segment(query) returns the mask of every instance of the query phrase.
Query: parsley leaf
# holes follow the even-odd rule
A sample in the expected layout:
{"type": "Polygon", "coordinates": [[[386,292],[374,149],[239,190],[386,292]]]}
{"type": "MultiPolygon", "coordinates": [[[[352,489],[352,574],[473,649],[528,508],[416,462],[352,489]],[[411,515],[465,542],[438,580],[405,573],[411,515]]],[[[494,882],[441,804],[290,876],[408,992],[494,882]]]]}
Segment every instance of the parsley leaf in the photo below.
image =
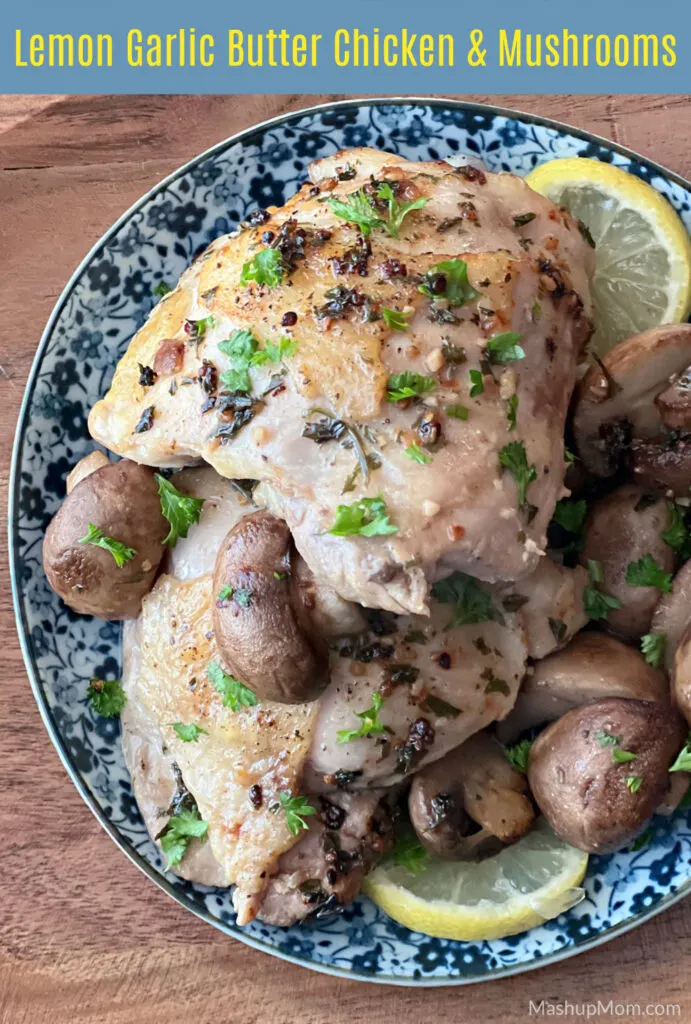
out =
{"type": "Polygon", "coordinates": [[[469,282],[467,263],[463,260],[455,258],[440,263],[430,268],[424,276],[423,283],[418,287],[420,292],[433,299],[440,298],[432,289],[430,285],[431,279],[443,275],[445,279],[444,295],[450,307],[459,307],[481,295],[469,282]]]}
{"type": "Polygon", "coordinates": [[[653,667],[659,667],[664,657],[666,647],[667,637],[666,633],[651,632],[642,636],[640,641],[641,649],[647,663],[653,667]]]}
{"type": "Polygon", "coordinates": [[[245,609],[249,606],[252,596],[252,591],[248,588],[236,588],[234,592],[234,598],[236,603],[245,609]]]}
{"type": "Polygon", "coordinates": [[[170,525],[170,530],[164,542],[172,547],[176,545],[178,538],[187,536],[190,526],[199,522],[204,500],[188,496],[179,491],[172,483],[160,474],[156,474],[162,513],[170,525]]]}
{"type": "Polygon", "coordinates": [[[518,491],[518,506],[523,506],[526,501],[526,495],[529,484],[537,479],[536,465],[528,463],[524,441],[512,441],[499,451],[499,461],[501,466],[509,471],[515,480],[518,491]]]}
{"type": "Polygon", "coordinates": [[[221,587],[218,592],[217,597],[217,601],[226,601],[232,599],[233,595],[233,588],[229,585],[226,584],[221,587]]]}
{"type": "Polygon", "coordinates": [[[281,362],[285,358],[293,356],[297,350],[297,344],[295,340],[287,337],[281,337],[277,345],[270,342],[265,342],[262,349],[254,353],[251,362],[252,365],[262,365],[268,362],[276,364],[281,362]]]}
{"type": "Polygon", "coordinates": [[[208,823],[200,818],[198,810],[196,806],[190,809],[183,808],[170,818],[160,837],[161,848],[168,858],[167,871],[180,863],[192,838],[204,839],[208,831],[208,823]]]}
{"type": "Polygon", "coordinates": [[[413,461],[422,465],[428,464],[432,462],[432,457],[422,450],[417,443],[412,443],[405,449],[404,454],[413,461]]]}
{"type": "Polygon", "coordinates": [[[378,716],[383,703],[383,697],[376,690],[372,695],[371,707],[363,711],[355,713],[362,723],[357,729],[342,729],[337,732],[338,743],[346,743],[358,738],[386,734],[386,728],[379,720],[378,716]]]}
{"type": "Polygon", "coordinates": [[[283,336],[276,345],[268,341],[260,351],[257,340],[250,329],[237,329],[231,334],[230,338],[220,342],[217,348],[232,360],[232,368],[220,374],[221,384],[230,391],[250,392],[252,387],[249,371],[251,367],[263,365],[267,363],[280,363],[282,359],[294,355],[298,344],[292,339],[283,336]]]}
{"type": "Polygon", "coordinates": [[[334,214],[347,222],[357,224],[365,237],[369,236],[373,228],[384,226],[384,220],[362,188],[344,199],[329,197],[327,202],[334,214]]]}
{"type": "Polygon", "coordinates": [[[428,858],[428,852],[421,844],[412,826],[407,825],[397,830],[394,846],[386,857],[386,861],[391,861],[414,875],[419,873],[425,869],[428,858]]]}
{"type": "Polygon", "coordinates": [[[636,852],[644,848],[649,844],[652,837],[652,832],[650,828],[646,828],[629,846],[629,850],[632,852],[636,852]]]}
{"type": "Polygon", "coordinates": [[[294,796],[288,791],[283,791],[278,794],[279,802],[270,808],[273,813],[277,813],[280,809],[284,810],[288,828],[292,835],[297,836],[301,830],[308,830],[309,826],[303,818],[316,814],[316,810],[307,801],[303,795],[294,796]]]}
{"type": "Polygon", "coordinates": [[[469,415],[469,411],[465,406],[458,404],[453,404],[445,407],[445,411],[448,416],[463,421],[467,421],[469,415]]]}
{"type": "Polygon", "coordinates": [[[667,504],[669,515],[669,526],[661,535],[662,540],[670,547],[675,550],[681,550],[689,540],[689,533],[686,526],[683,511],[674,501],[667,504]]]}
{"type": "Polygon", "coordinates": [[[207,329],[215,325],[215,316],[212,314],[204,318],[197,320],[190,320],[186,321],[190,335],[197,342],[201,341],[205,336],[207,329]]]}
{"type": "Polygon", "coordinates": [[[615,747],[612,752],[612,757],[615,764],[619,764],[628,763],[637,759],[638,755],[632,752],[620,749],[619,747],[615,747]]]}
{"type": "Polygon", "coordinates": [[[79,540],[80,545],[85,543],[102,548],[109,552],[112,556],[117,566],[122,569],[124,564],[134,558],[137,553],[134,548],[128,547],[121,542],[111,537],[104,535],[102,531],[92,523],[88,523],[88,534],[79,540]]]}
{"type": "Polygon", "coordinates": [[[525,357],[525,351],[518,343],[522,340],[522,336],[518,333],[514,332],[506,332],[495,336],[488,340],[486,347],[490,363],[497,364],[506,364],[524,359],[525,357]]]}
{"type": "Polygon", "coordinates": [[[402,332],[406,331],[408,324],[408,319],[412,314],[402,312],[385,307],[381,307],[381,311],[386,324],[392,329],[396,331],[402,332]]]}
{"type": "Polygon", "coordinates": [[[557,502],[553,516],[553,520],[568,532],[575,533],[580,533],[587,511],[587,506],[586,501],[582,499],[577,501],[563,499],[557,502]]]}
{"type": "Polygon", "coordinates": [[[609,746],[617,747],[622,741],[622,735],[616,736],[606,731],[599,731],[596,735],[601,747],[605,748],[609,746]]]}
{"type": "Polygon", "coordinates": [[[632,794],[637,793],[641,786],[643,780],[641,776],[635,775],[627,776],[626,785],[632,794]]]}
{"type": "Polygon", "coordinates": [[[387,401],[392,403],[418,397],[436,390],[436,382],[434,378],[411,371],[390,375],[387,386],[387,401]]]}
{"type": "Polygon", "coordinates": [[[480,370],[472,369],[469,372],[470,381],[471,385],[470,390],[470,397],[473,398],[483,394],[485,390],[483,374],[480,370]]]}
{"type": "Polygon", "coordinates": [[[207,731],[193,723],[187,724],[180,722],[172,723],[172,727],[179,738],[185,742],[197,742],[200,735],[208,735],[207,731]]]}
{"type": "Polygon", "coordinates": [[[377,193],[378,198],[388,201],[388,221],[382,221],[382,225],[390,237],[398,238],[400,229],[404,219],[410,212],[423,208],[429,201],[425,196],[412,201],[400,202],[396,199],[391,185],[387,182],[382,182],[377,193]]]}
{"type": "Polygon", "coordinates": [[[384,499],[380,495],[374,498],[363,498],[350,505],[341,505],[337,506],[335,522],[328,532],[335,536],[349,536],[358,535],[368,537],[378,535],[384,535],[396,533],[399,529],[391,523],[388,516],[384,499]]]}
{"type": "Polygon", "coordinates": [[[276,249],[270,248],[261,249],[250,261],[243,264],[239,285],[243,286],[253,282],[271,287],[281,283],[286,271],[280,252],[276,249]]]}
{"type": "Polygon", "coordinates": [[[503,621],[501,614],[495,607],[491,596],[476,579],[461,572],[457,571],[434,584],[431,592],[433,597],[442,603],[455,605],[452,617],[445,629],[449,629],[490,620],[499,622],[503,621]]]}
{"type": "Polygon", "coordinates": [[[672,575],[664,571],[651,554],[647,554],[636,562],[629,563],[626,572],[626,582],[632,586],[648,586],[655,587],[663,593],[670,593],[672,585],[672,575]]]}
{"type": "Polygon", "coordinates": [[[530,750],[532,746],[532,741],[527,739],[521,741],[515,745],[510,747],[503,747],[504,754],[509,762],[516,770],[522,774],[527,774],[530,750]]]}
{"type": "Polygon", "coordinates": [[[584,610],[590,619],[595,620],[606,619],[610,611],[621,608],[622,604],[617,598],[601,590],[595,585],[603,582],[603,573],[601,564],[594,560],[588,560],[588,566],[589,584],[583,589],[583,598],[584,610]]]}
{"type": "Polygon", "coordinates": [[[117,717],[125,705],[127,698],[119,680],[102,680],[98,678],[92,678],[87,691],[87,698],[94,712],[104,717],[117,717]]]}
{"type": "Polygon", "coordinates": [[[686,744],[680,752],[675,761],[669,769],[670,772],[684,771],[691,772],[691,734],[689,734],[686,744]]]}
{"type": "Polygon", "coordinates": [[[206,673],[215,690],[222,696],[223,707],[228,707],[234,712],[238,712],[241,708],[255,706],[258,702],[256,697],[252,690],[223,670],[216,662],[212,660],[207,667],[206,673]]]}
{"type": "Polygon", "coordinates": [[[517,412],[519,400],[519,396],[515,394],[505,401],[507,422],[509,433],[517,428],[517,412]]]}
{"type": "Polygon", "coordinates": [[[162,279],[157,284],[154,288],[152,294],[157,297],[161,298],[170,293],[173,289],[166,281],[162,279]]]}

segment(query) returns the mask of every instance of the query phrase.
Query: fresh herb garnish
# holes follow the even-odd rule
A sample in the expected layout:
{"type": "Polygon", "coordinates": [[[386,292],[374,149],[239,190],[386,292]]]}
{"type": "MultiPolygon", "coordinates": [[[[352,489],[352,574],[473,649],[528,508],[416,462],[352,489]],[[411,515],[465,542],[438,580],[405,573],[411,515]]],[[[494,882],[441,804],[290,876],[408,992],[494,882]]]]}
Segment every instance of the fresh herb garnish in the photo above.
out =
{"type": "Polygon", "coordinates": [[[421,844],[412,826],[408,825],[397,830],[395,844],[385,859],[394,863],[398,866],[403,868],[413,875],[418,874],[425,869],[428,857],[428,852],[421,844]]]}
{"type": "Polygon", "coordinates": [[[215,690],[221,695],[224,706],[230,708],[233,712],[237,712],[242,708],[255,706],[258,702],[256,697],[252,690],[223,670],[217,662],[211,661],[207,667],[206,673],[215,690]]]}
{"type": "Polygon", "coordinates": [[[405,332],[408,326],[409,317],[413,314],[402,312],[385,307],[381,307],[381,311],[386,324],[393,330],[401,332],[405,332]]]}
{"type": "Polygon", "coordinates": [[[505,401],[507,423],[509,432],[515,430],[517,426],[517,412],[519,400],[519,396],[515,394],[505,401]]]}
{"type": "Polygon", "coordinates": [[[646,828],[629,846],[629,850],[632,852],[636,852],[646,847],[649,843],[652,837],[652,832],[650,828],[646,828]]]}
{"type": "Polygon", "coordinates": [[[156,474],[155,478],[158,485],[162,513],[170,525],[170,530],[163,543],[174,547],[180,537],[185,538],[191,526],[199,522],[203,505],[205,500],[188,496],[179,491],[172,483],[160,474],[156,474]]]}
{"type": "Polygon", "coordinates": [[[377,197],[388,202],[388,220],[383,220],[382,224],[388,235],[397,239],[404,219],[410,212],[423,208],[429,201],[425,196],[412,201],[399,202],[395,197],[394,191],[388,182],[382,182],[377,192],[377,197]]]}
{"type": "Polygon", "coordinates": [[[386,733],[386,728],[379,720],[379,712],[383,704],[383,697],[376,690],[372,695],[372,701],[371,706],[363,711],[355,713],[361,723],[357,729],[346,729],[338,730],[337,737],[339,743],[346,743],[362,737],[381,735],[386,733]]]}
{"type": "Polygon", "coordinates": [[[226,584],[221,587],[218,592],[217,597],[217,601],[226,601],[230,600],[233,596],[233,588],[226,584]]]}
{"type": "Polygon", "coordinates": [[[396,533],[398,528],[390,522],[384,498],[380,495],[374,498],[363,498],[350,505],[341,505],[337,506],[335,522],[328,532],[335,536],[350,536],[357,535],[369,537],[377,535],[386,535],[396,533]]]}
{"type": "Polygon", "coordinates": [[[445,629],[449,629],[490,620],[499,622],[503,621],[500,613],[496,608],[490,595],[475,578],[458,571],[432,585],[431,593],[434,598],[442,603],[454,605],[453,614],[445,629]]]}
{"type": "Polygon", "coordinates": [[[526,739],[510,747],[503,747],[504,754],[509,762],[516,770],[522,774],[527,775],[530,751],[532,746],[532,741],[526,739]]]}
{"type": "Polygon", "coordinates": [[[583,600],[585,612],[591,620],[607,619],[609,611],[619,609],[623,606],[619,599],[607,593],[599,588],[599,584],[603,581],[603,573],[601,564],[594,560],[588,560],[588,570],[589,582],[583,590],[583,600]]]}
{"type": "Polygon", "coordinates": [[[208,823],[202,820],[199,815],[198,808],[195,806],[191,808],[182,808],[170,818],[163,831],[159,836],[162,850],[168,858],[167,871],[180,863],[192,838],[204,839],[208,831],[208,823]]]}
{"type": "Polygon", "coordinates": [[[115,717],[119,715],[126,703],[127,699],[123,688],[119,680],[102,680],[98,678],[91,678],[87,692],[87,698],[94,712],[104,717],[115,717]]]}
{"type": "Polygon", "coordinates": [[[164,280],[160,280],[154,288],[152,294],[157,297],[161,298],[168,294],[173,290],[171,286],[164,280]]]}
{"type": "Polygon", "coordinates": [[[667,640],[667,633],[651,632],[642,636],[640,642],[641,650],[647,663],[653,667],[659,667],[664,657],[667,640]]]}
{"type": "Polygon", "coordinates": [[[678,551],[682,550],[689,540],[689,533],[686,526],[683,511],[675,502],[668,502],[667,506],[669,514],[669,526],[661,535],[662,540],[671,548],[678,551]]]}
{"type": "Polygon", "coordinates": [[[266,342],[261,350],[255,352],[252,358],[252,365],[263,365],[267,362],[277,364],[281,362],[285,358],[293,357],[297,350],[297,341],[288,337],[280,337],[278,344],[266,342]]]}
{"type": "Polygon", "coordinates": [[[675,761],[669,769],[670,772],[675,772],[680,771],[691,772],[691,732],[688,737],[685,745],[679,753],[675,761]]]}
{"type": "Polygon", "coordinates": [[[665,572],[650,553],[645,555],[637,561],[628,564],[626,572],[626,582],[632,586],[648,586],[655,587],[663,593],[670,593],[672,586],[672,575],[665,572]]]}
{"type": "Polygon", "coordinates": [[[387,389],[387,401],[392,403],[422,396],[436,390],[436,382],[433,377],[425,376],[413,371],[405,371],[399,374],[391,375],[388,380],[387,389]]]}
{"type": "Polygon", "coordinates": [[[287,826],[292,835],[297,836],[301,830],[308,830],[309,826],[304,819],[317,813],[315,808],[310,805],[305,797],[301,795],[294,796],[288,791],[283,791],[278,794],[279,802],[273,805],[270,809],[273,813],[277,813],[282,808],[284,812],[287,826]]]}
{"type": "Polygon", "coordinates": [[[522,339],[521,334],[514,332],[506,332],[490,338],[487,342],[486,346],[489,362],[495,364],[506,364],[524,359],[526,353],[519,343],[522,339]]]}
{"type": "Polygon", "coordinates": [[[234,591],[234,599],[237,604],[244,608],[248,607],[251,601],[252,595],[252,591],[248,588],[236,588],[234,591]]]}
{"type": "Polygon", "coordinates": [[[632,752],[620,749],[619,747],[615,747],[612,752],[612,758],[615,764],[621,764],[628,763],[637,759],[638,755],[632,752]]]}
{"type": "Polygon", "coordinates": [[[587,511],[587,505],[584,499],[576,501],[563,499],[557,502],[554,513],[553,518],[562,528],[568,532],[576,534],[580,533],[587,511]]]}
{"type": "Polygon", "coordinates": [[[133,559],[137,554],[136,550],[111,537],[104,535],[100,528],[96,527],[93,523],[88,523],[88,534],[79,540],[80,544],[89,544],[103,549],[109,552],[112,556],[117,566],[121,568],[129,561],[133,559]]]}
{"type": "Polygon", "coordinates": [[[206,317],[198,320],[187,320],[186,324],[188,332],[194,341],[198,342],[202,340],[206,333],[207,329],[215,325],[215,316],[211,314],[206,317]]]}
{"type": "Polygon", "coordinates": [[[643,780],[641,776],[636,775],[632,775],[627,777],[626,781],[626,785],[629,790],[633,794],[637,793],[641,786],[643,780]]]}
{"type": "Polygon", "coordinates": [[[428,464],[432,462],[432,457],[422,450],[417,443],[412,443],[405,449],[404,454],[413,461],[422,465],[428,464]]]}
{"type": "Polygon", "coordinates": [[[453,404],[445,407],[446,414],[451,417],[463,421],[467,421],[469,414],[469,410],[465,406],[458,404],[453,404]]]}
{"type": "Polygon", "coordinates": [[[432,288],[442,274],[445,281],[443,295],[450,307],[459,307],[481,295],[469,282],[467,263],[463,260],[455,258],[440,263],[430,268],[424,276],[423,282],[419,287],[420,292],[433,299],[437,299],[441,296],[432,288]]]}
{"type": "Polygon", "coordinates": [[[536,465],[528,463],[524,441],[513,441],[504,446],[499,452],[499,461],[501,466],[509,471],[515,480],[518,491],[518,506],[525,506],[527,489],[530,483],[537,479],[536,465]]]}
{"type": "Polygon", "coordinates": [[[179,738],[185,742],[197,742],[200,735],[208,735],[207,731],[193,723],[188,724],[180,722],[172,723],[172,727],[179,738]]]}
{"type": "Polygon", "coordinates": [[[470,397],[473,398],[483,394],[485,390],[483,374],[480,370],[472,369],[469,372],[469,376],[471,385],[470,390],[470,397]]]}
{"type": "Polygon", "coordinates": [[[281,254],[278,249],[272,248],[261,249],[250,261],[243,263],[239,285],[244,286],[251,282],[272,287],[281,283],[285,274],[286,270],[281,254]]]}
{"type": "Polygon", "coordinates": [[[435,716],[441,718],[457,718],[461,712],[459,708],[432,694],[426,694],[424,701],[424,706],[435,716]]]}
{"type": "Polygon", "coordinates": [[[362,188],[343,199],[329,196],[328,204],[335,215],[349,223],[357,224],[361,231],[363,236],[368,237],[373,228],[384,226],[384,220],[362,188]]]}
{"type": "Polygon", "coordinates": [[[597,733],[596,737],[599,742],[601,747],[605,748],[610,746],[613,747],[617,747],[622,741],[622,735],[616,736],[605,730],[597,733]]]}

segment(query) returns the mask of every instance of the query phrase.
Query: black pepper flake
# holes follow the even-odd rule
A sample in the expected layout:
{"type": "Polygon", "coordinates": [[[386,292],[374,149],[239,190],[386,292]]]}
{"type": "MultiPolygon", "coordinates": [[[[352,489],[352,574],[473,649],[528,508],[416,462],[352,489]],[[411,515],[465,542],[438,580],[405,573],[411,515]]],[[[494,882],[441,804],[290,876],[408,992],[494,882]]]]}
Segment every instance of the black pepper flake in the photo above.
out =
{"type": "Polygon", "coordinates": [[[367,323],[382,319],[376,302],[371,297],[356,290],[338,286],[325,292],[324,297],[327,301],[320,307],[314,308],[314,313],[317,319],[346,319],[351,312],[359,312],[359,322],[367,323]]]}
{"type": "Polygon", "coordinates": [[[142,433],[148,431],[153,426],[155,406],[150,406],[143,411],[139,420],[134,429],[134,433],[142,433]]]}
{"type": "Polygon", "coordinates": [[[262,787],[258,784],[253,784],[249,790],[249,799],[252,805],[256,809],[261,808],[263,801],[263,794],[262,787]]]}
{"type": "Polygon", "coordinates": [[[437,658],[437,662],[440,668],[448,671],[451,667],[451,655],[447,652],[441,652],[437,658]]]}
{"type": "Polygon", "coordinates": [[[149,387],[153,385],[157,377],[157,375],[151,367],[138,363],[140,372],[139,381],[139,385],[143,387],[149,387]]]}
{"type": "Polygon", "coordinates": [[[411,724],[406,742],[396,748],[397,756],[395,771],[400,774],[408,774],[425,755],[433,744],[435,737],[435,730],[426,718],[420,717],[411,724]]]}
{"type": "Polygon", "coordinates": [[[276,238],[275,234],[272,230],[268,230],[263,232],[261,236],[261,240],[264,244],[269,245],[276,238]]]}
{"type": "Polygon", "coordinates": [[[297,313],[293,311],[288,311],[283,314],[281,321],[281,326],[286,327],[292,327],[297,323],[298,319],[297,313]]]}
{"type": "Polygon", "coordinates": [[[321,809],[321,818],[324,824],[328,829],[337,830],[341,828],[346,818],[346,813],[343,808],[331,802],[322,796],[320,799],[321,809]]]}

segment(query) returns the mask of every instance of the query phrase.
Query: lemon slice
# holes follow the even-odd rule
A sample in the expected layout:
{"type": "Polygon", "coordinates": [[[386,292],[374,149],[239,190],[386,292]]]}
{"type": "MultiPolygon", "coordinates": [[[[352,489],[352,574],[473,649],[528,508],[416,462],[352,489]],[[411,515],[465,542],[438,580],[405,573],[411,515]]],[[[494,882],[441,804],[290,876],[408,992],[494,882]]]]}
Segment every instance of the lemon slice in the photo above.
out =
{"type": "Polygon", "coordinates": [[[444,862],[428,857],[423,870],[413,874],[407,868],[388,862],[380,866],[365,880],[364,891],[386,913],[396,921],[412,930],[436,937],[472,941],[482,941],[516,934],[556,917],[581,901],[586,893],[580,886],[587,868],[588,856],[560,840],[541,818],[532,831],[516,844],[507,847],[495,856],[480,862],[444,862]]]}
{"type": "Polygon", "coordinates": [[[594,306],[595,331],[592,346],[601,356],[622,339],[663,323],[679,322],[687,318],[691,304],[691,239],[677,213],[663,196],[642,180],[612,165],[585,158],[566,158],[551,161],[534,169],[525,179],[531,187],[567,210],[586,225],[596,244],[596,267],[591,287],[594,306]]]}

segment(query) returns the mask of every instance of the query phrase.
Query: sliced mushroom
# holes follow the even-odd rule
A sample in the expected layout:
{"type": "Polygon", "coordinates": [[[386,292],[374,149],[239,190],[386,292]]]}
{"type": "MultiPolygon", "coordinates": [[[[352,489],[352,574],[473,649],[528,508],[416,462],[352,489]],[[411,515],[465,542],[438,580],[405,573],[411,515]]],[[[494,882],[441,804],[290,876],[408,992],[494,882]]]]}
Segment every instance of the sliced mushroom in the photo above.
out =
{"type": "Polygon", "coordinates": [[[649,628],[654,609],[660,597],[660,592],[655,586],[632,586],[626,580],[629,565],[650,554],[664,573],[674,572],[676,558],[675,553],[661,537],[671,522],[667,501],[648,495],[635,485],[628,484],[620,487],[591,507],[583,528],[584,544],[581,559],[585,566],[591,559],[601,565],[603,577],[601,588],[621,602],[621,608],[609,610],[606,623],[607,628],[623,639],[636,642],[649,628]]]}
{"type": "Polygon", "coordinates": [[[66,492],[68,496],[79,482],[97,470],[109,464],[109,458],[101,451],[97,449],[84,457],[75,465],[66,478],[66,492]]]}
{"type": "Polygon", "coordinates": [[[636,483],[643,487],[682,497],[688,497],[691,486],[691,435],[680,435],[675,433],[649,439],[634,439],[631,444],[629,464],[636,483]]]}
{"type": "Polygon", "coordinates": [[[611,477],[620,467],[632,438],[653,438],[663,432],[664,418],[671,417],[669,385],[691,365],[691,324],[670,324],[654,328],[618,344],[606,354],[601,362],[591,367],[582,380],[578,390],[573,423],[574,435],[579,455],[588,470],[601,477],[611,477]],[[655,400],[662,394],[666,396],[660,409],[655,400]]]}
{"type": "Polygon", "coordinates": [[[526,632],[529,657],[540,659],[568,643],[572,636],[589,622],[584,610],[583,591],[588,580],[586,571],[580,565],[573,569],[558,565],[546,557],[541,559],[535,572],[520,582],[510,586],[501,597],[507,608],[516,608],[526,632]]]}
{"type": "Polygon", "coordinates": [[[530,787],[537,804],[554,831],[567,842],[586,852],[605,853],[620,849],[640,833],[667,793],[669,768],[681,747],[686,730],[682,718],[670,704],[611,698],[573,709],[545,729],[531,746],[528,774],[530,787]]]}
{"type": "Polygon", "coordinates": [[[467,859],[494,852],[500,844],[491,841],[491,837],[503,844],[515,842],[529,830],[535,817],[524,776],[513,768],[496,742],[488,733],[482,732],[475,735],[443,758],[426,767],[414,777],[409,797],[409,811],[412,823],[422,843],[432,852],[445,859],[467,859]]]}
{"type": "Polygon", "coordinates": [[[664,654],[665,669],[671,674],[674,667],[675,656],[679,643],[691,620],[691,561],[684,564],[675,575],[670,593],[662,595],[654,611],[650,627],[651,632],[665,635],[664,654]]]}
{"type": "Polygon", "coordinates": [[[689,725],[691,727],[691,624],[684,633],[675,653],[672,689],[673,699],[689,725]]]}
{"type": "Polygon", "coordinates": [[[581,633],[564,649],[538,662],[533,673],[526,676],[514,707],[506,719],[498,724],[497,733],[502,743],[513,743],[523,731],[554,721],[573,708],[609,697],[665,702],[669,702],[669,687],[664,673],[649,666],[639,652],[611,636],[599,632],[589,631],[581,633]]]}

